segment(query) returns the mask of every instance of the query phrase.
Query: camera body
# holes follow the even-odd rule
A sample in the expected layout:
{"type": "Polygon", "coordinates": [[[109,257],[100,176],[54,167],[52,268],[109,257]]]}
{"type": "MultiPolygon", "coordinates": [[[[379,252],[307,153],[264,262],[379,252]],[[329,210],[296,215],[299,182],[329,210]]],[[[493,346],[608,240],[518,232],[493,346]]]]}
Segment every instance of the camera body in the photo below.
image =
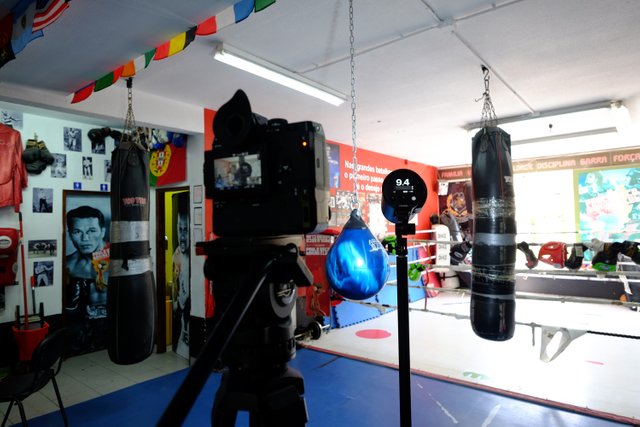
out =
{"type": "Polygon", "coordinates": [[[290,123],[282,119],[268,120],[252,112],[248,98],[240,89],[216,114],[213,125],[215,138],[212,150],[205,151],[204,176],[206,197],[213,200],[213,231],[219,237],[266,237],[314,233],[325,229],[329,219],[329,183],[325,136],[321,125],[310,121],[290,123]]]}

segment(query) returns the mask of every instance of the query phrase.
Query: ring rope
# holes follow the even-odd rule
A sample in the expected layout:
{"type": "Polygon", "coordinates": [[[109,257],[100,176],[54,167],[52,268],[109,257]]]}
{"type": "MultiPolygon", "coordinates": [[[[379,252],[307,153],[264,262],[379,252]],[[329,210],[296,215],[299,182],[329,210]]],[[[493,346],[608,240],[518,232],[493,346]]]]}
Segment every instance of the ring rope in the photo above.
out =
{"type": "MultiPolygon", "coordinates": [[[[469,315],[448,312],[444,312],[436,310],[409,307],[410,311],[422,312],[453,317],[457,320],[466,320],[471,319],[469,315]]],[[[577,331],[583,331],[588,334],[600,335],[618,338],[622,338],[640,340],[640,336],[607,332],[602,331],[584,330],[574,329],[577,331]]],[[[364,301],[349,300],[345,299],[346,301],[376,308],[384,312],[389,309],[397,309],[397,306],[386,304],[364,301]]],[[[543,328],[559,328],[556,326],[545,325],[533,322],[520,322],[516,321],[515,324],[530,327],[533,331],[536,327],[543,328]]]]}

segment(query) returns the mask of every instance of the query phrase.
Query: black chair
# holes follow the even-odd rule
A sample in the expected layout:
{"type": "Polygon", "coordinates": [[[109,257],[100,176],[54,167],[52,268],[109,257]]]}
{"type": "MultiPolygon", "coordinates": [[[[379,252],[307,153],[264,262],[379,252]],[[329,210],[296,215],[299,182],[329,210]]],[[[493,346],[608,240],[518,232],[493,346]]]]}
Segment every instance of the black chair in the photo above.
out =
{"type": "Polygon", "coordinates": [[[55,377],[60,370],[67,340],[67,332],[64,328],[48,334],[38,345],[35,349],[27,373],[12,373],[0,381],[0,402],[10,402],[1,426],[4,427],[14,403],[18,405],[23,426],[28,426],[22,401],[34,393],[39,391],[51,382],[54,388],[65,426],[69,425],[55,377]]]}

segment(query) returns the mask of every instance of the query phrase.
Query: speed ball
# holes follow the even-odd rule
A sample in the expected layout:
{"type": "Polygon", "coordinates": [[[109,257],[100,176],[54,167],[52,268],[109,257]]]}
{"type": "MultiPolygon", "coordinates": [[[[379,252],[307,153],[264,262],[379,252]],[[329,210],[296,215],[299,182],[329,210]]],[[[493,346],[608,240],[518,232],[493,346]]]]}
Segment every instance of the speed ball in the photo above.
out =
{"type": "Polygon", "coordinates": [[[332,289],[339,294],[349,299],[358,300],[365,300],[375,295],[384,287],[389,275],[389,265],[387,253],[382,245],[372,233],[359,215],[358,210],[354,209],[340,234],[330,249],[326,261],[326,272],[328,281],[332,289]]]}

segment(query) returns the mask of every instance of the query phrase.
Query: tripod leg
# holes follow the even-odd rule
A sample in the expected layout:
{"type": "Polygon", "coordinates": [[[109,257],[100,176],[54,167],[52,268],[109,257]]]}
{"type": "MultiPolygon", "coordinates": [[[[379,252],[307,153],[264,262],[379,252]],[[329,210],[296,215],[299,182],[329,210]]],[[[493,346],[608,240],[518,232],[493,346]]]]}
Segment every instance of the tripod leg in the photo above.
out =
{"type": "Polygon", "coordinates": [[[215,396],[212,409],[211,418],[211,423],[212,427],[234,427],[236,422],[237,412],[237,408],[230,406],[232,406],[227,394],[228,376],[225,372],[222,377],[220,386],[215,396]]]}
{"type": "Polygon", "coordinates": [[[262,412],[262,423],[259,427],[305,427],[308,420],[308,416],[306,404],[304,398],[296,387],[292,386],[288,386],[264,397],[262,412]]]}

